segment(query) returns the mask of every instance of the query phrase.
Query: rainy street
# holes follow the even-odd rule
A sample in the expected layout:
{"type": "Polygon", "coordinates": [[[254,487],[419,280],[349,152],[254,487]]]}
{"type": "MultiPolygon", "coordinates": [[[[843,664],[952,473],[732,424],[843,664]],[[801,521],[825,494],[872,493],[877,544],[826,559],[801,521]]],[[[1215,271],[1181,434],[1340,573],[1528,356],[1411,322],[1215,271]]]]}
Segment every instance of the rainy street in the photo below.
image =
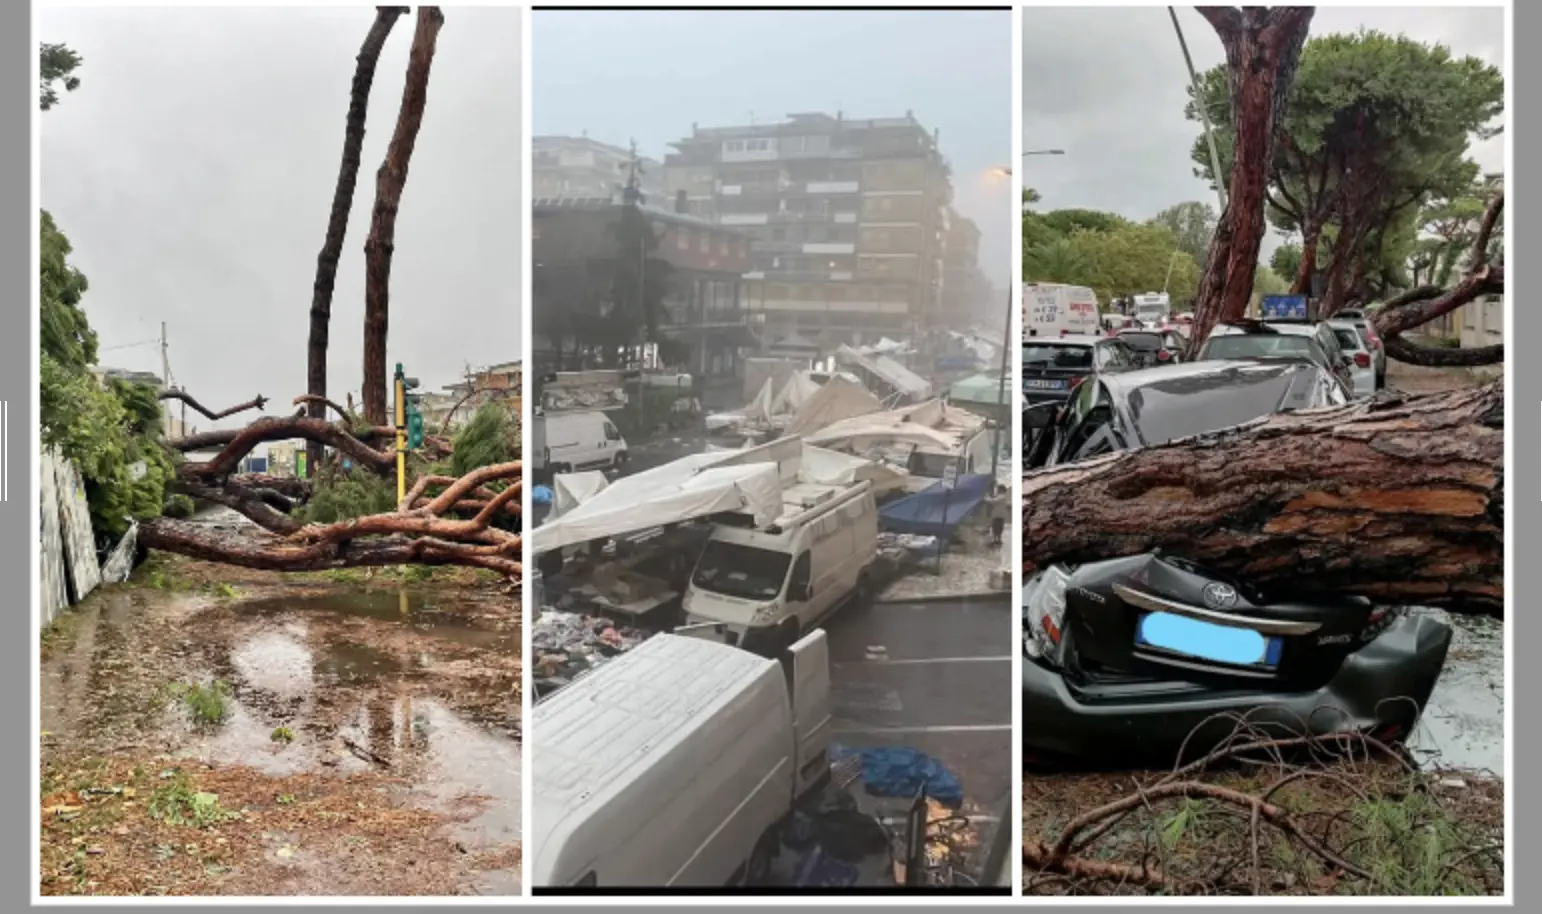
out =
{"type": "Polygon", "coordinates": [[[497,588],[475,580],[415,581],[318,575],[286,579],[179,561],[149,564],[127,584],[105,588],[45,640],[41,690],[44,792],[43,887],[46,894],[262,894],[511,894],[520,888],[520,618],[497,588]]]}

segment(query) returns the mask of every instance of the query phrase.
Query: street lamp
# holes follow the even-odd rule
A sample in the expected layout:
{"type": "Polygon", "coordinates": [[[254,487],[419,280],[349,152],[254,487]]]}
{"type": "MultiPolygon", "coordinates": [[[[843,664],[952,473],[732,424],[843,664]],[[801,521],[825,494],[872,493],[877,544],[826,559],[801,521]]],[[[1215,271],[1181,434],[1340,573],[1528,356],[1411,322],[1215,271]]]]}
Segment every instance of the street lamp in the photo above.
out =
{"type": "Polygon", "coordinates": [[[1065,155],[1065,151],[1060,149],[1045,149],[1041,150],[1033,150],[1022,153],[1023,157],[1038,155],[1055,155],[1053,156],[1065,155]]]}

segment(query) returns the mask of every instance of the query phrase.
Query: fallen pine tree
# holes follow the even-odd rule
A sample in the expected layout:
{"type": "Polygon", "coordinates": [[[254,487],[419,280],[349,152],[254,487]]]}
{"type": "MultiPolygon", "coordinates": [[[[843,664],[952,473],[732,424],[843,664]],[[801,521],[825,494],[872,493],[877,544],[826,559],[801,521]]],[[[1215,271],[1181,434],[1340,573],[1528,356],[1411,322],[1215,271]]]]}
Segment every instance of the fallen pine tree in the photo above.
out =
{"type": "Polygon", "coordinates": [[[1500,381],[1488,385],[1429,396],[1386,396],[1345,406],[1277,415],[1239,428],[1147,449],[1123,452],[1027,474],[1023,480],[1023,557],[1025,573],[1055,563],[1078,563],[1161,549],[1261,585],[1288,583],[1294,588],[1355,592],[1385,603],[1413,603],[1495,614],[1503,611],[1504,391],[1500,381]]]}
{"type": "MultiPolygon", "coordinates": [[[[290,416],[260,418],[244,427],[199,435],[199,449],[221,444],[220,450],[208,461],[179,463],[171,491],[224,506],[252,521],[253,527],[230,529],[166,516],[141,523],[138,538],[143,547],[260,570],[299,571],[406,564],[457,565],[489,569],[517,581],[521,576],[520,500],[522,492],[522,464],[517,461],[500,461],[456,476],[428,471],[417,472],[410,492],[395,509],[322,523],[303,520],[299,510],[315,495],[318,482],[261,474],[235,473],[244,457],[262,443],[299,438],[325,445],[356,468],[353,472],[381,480],[395,475],[396,455],[391,449],[378,449],[355,434],[356,418],[338,407],[339,421],[311,418],[303,413],[306,396],[296,399],[302,411],[290,416]]],[[[430,443],[430,454],[450,454],[453,445],[440,439],[430,443]]],[[[364,428],[365,438],[395,436],[394,429],[364,428]]],[[[185,439],[166,443],[174,451],[194,450],[185,439]]],[[[261,397],[221,415],[261,405],[261,397]]]]}

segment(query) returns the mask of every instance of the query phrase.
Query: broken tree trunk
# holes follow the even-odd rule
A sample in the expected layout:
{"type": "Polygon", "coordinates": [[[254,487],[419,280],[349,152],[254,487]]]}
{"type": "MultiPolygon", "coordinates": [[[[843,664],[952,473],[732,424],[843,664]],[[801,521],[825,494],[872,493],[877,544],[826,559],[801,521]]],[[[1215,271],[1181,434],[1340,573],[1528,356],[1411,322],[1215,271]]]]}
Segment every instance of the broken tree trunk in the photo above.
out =
{"type": "Polygon", "coordinates": [[[219,412],[212,411],[184,391],[172,389],[162,391],[157,394],[157,399],[164,401],[173,399],[179,400],[207,418],[214,421],[252,409],[260,411],[264,409],[267,399],[260,395],[242,403],[237,404],[219,412]]]}
{"type": "Polygon", "coordinates": [[[1504,358],[1504,344],[1468,349],[1444,349],[1415,345],[1402,338],[1401,334],[1434,320],[1482,297],[1490,295],[1503,295],[1505,291],[1505,275],[1503,263],[1491,263],[1489,248],[1493,233],[1500,228],[1505,196],[1502,190],[1490,200],[1466,260],[1468,265],[1460,281],[1449,289],[1436,285],[1427,285],[1411,289],[1388,301],[1373,318],[1378,334],[1384,339],[1388,356],[1408,363],[1429,366],[1471,366],[1499,364],[1504,358]]]}
{"type": "Polygon", "coordinates": [[[1214,27],[1226,52],[1234,131],[1233,154],[1228,183],[1227,205],[1220,215],[1196,298],[1190,348],[1196,352],[1218,322],[1243,318],[1252,291],[1262,239],[1266,230],[1265,203],[1266,188],[1275,142],[1277,117],[1283,110],[1313,14],[1313,7],[1201,7],[1197,10],[1214,27]]]}
{"type": "MultiPolygon", "coordinates": [[[[356,60],[356,68],[351,86],[341,163],[322,249],[318,256],[316,276],[313,286],[307,354],[307,390],[309,395],[324,400],[327,393],[327,361],[331,304],[337,271],[360,166],[369,96],[379,56],[396,20],[408,11],[408,7],[378,7],[375,19],[364,40],[356,60]]],[[[320,444],[309,442],[307,449],[306,476],[312,476],[320,463],[322,452],[320,444]]],[[[315,419],[325,418],[325,403],[312,400],[309,406],[309,417],[315,419]]]]}
{"type": "Polygon", "coordinates": [[[377,176],[376,195],[365,252],[366,262],[366,294],[364,331],[363,402],[364,418],[375,426],[389,423],[386,404],[387,384],[386,346],[388,337],[389,285],[396,219],[411,158],[424,113],[429,78],[436,42],[444,18],[438,7],[420,7],[397,124],[377,176]]]}
{"type": "Polygon", "coordinates": [[[1240,429],[1149,449],[1124,452],[1025,475],[1023,482],[1023,557],[1026,571],[1054,563],[1081,563],[1160,549],[1259,584],[1358,593],[1384,603],[1412,603],[1496,614],[1503,612],[1503,516],[1504,462],[1503,387],[1498,383],[1426,397],[1391,397],[1339,407],[1278,415],[1240,429]]]}
{"type": "MultiPolygon", "coordinates": [[[[330,524],[303,524],[271,506],[258,492],[226,480],[219,487],[194,479],[179,479],[179,490],[226,505],[255,521],[262,530],[229,530],[195,522],[160,518],[140,524],[139,537],[144,546],[199,559],[273,571],[310,571],[333,568],[408,564],[451,565],[486,568],[518,581],[521,574],[522,535],[495,526],[499,517],[512,517],[519,525],[522,466],[518,461],[479,468],[461,478],[435,477],[413,489],[421,496],[431,485],[444,489],[424,505],[330,524]],[[475,493],[492,495],[478,506],[474,517],[467,519],[445,516],[466,509],[465,495],[475,493]],[[496,493],[486,487],[503,486],[496,493]]],[[[313,424],[310,418],[293,420],[313,424]]]]}

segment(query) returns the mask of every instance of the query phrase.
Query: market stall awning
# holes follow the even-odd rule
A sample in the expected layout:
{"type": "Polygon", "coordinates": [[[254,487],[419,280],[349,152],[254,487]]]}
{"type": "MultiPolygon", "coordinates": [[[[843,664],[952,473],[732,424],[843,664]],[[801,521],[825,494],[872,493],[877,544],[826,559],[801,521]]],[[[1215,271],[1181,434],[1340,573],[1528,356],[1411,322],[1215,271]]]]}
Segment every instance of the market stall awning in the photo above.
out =
{"type": "Polygon", "coordinates": [[[751,514],[758,525],[771,522],[781,511],[781,483],[777,464],[766,462],[720,466],[724,453],[698,454],[616,481],[569,512],[534,529],[529,535],[530,549],[535,554],[724,512],[751,514]]]}

